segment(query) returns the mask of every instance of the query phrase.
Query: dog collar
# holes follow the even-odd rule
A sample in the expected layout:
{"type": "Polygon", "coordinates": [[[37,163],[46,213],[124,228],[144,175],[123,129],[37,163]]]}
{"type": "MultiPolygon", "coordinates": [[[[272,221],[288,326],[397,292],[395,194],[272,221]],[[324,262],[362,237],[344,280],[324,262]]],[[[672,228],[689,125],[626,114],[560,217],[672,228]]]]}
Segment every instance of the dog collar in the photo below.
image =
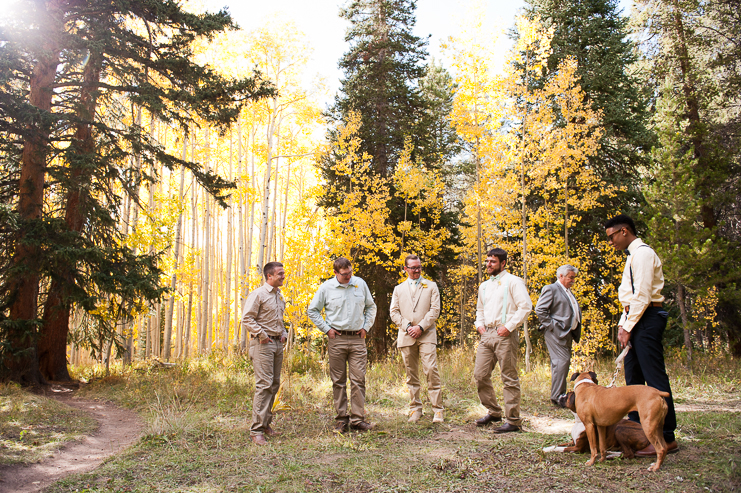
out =
{"type": "Polygon", "coordinates": [[[574,392],[578,386],[583,383],[590,383],[594,384],[594,382],[590,379],[584,379],[575,383],[574,388],[574,392]]]}

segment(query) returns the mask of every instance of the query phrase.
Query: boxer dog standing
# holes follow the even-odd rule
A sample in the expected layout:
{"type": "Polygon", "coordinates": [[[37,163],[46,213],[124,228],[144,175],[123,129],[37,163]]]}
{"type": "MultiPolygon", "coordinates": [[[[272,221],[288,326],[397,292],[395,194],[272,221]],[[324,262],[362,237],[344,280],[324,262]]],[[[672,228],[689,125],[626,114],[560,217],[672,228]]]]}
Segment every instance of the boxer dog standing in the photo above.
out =
{"type": "Polygon", "coordinates": [[[649,471],[658,471],[667,453],[667,445],[663,436],[662,430],[668,407],[664,398],[670,396],[670,394],[645,385],[632,385],[621,387],[605,388],[594,383],[597,375],[593,372],[575,373],[570,379],[575,382],[574,389],[577,414],[585,426],[592,457],[586,465],[594,465],[598,448],[601,456],[600,462],[606,460],[607,428],[619,422],[628,412],[637,411],[641,420],[641,425],[646,436],[656,451],[656,462],[649,467],[649,471]]]}
{"type": "MultiPolygon", "coordinates": [[[[650,443],[642,429],[641,424],[627,419],[623,419],[614,425],[607,427],[605,449],[610,450],[621,450],[623,458],[630,459],[635,458],[635,451],[645,449],[650,443]]],[[[559,451],[574,453],[585,453],[591,450],[583,423],[579,422],[572,430],[572,443],[557,446],[559,451]]],[[[569,391],[558,399],[560,407],[569,409],[578,416],[574,391],[569,391]]]]}

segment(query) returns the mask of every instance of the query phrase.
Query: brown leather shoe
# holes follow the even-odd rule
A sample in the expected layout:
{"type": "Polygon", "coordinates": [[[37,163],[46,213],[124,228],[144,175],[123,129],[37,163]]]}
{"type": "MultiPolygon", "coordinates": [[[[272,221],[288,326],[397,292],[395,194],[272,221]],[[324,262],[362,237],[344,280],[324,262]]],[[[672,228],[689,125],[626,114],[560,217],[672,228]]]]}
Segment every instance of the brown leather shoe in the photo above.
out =
{"type": "MultiPolygon", "coordinates": [[[[653,445],[649,444],[646,448],[635,452],[635,457],[656,457],[657,453],[653,445]]],[[[676,440],[667,444],[667,454],[675,453],[678,452],[678,445],[676,440]]]]}
{"type": "Polygon", "coordinates": [[[333,431],[337,433],[344,433],[348,431],[348,423],[345,421],[336,421],[336,423],[333,431]]]}
{"type": "Polygon", "coordinates": [[[359,431],[368,431],[370,430],[375,426],[365,421],[361,421],[361,422],[355,424],[351,424],[350,427],[351,429],[359,431]]]}
{"type": "Polygon", "coordinates": [[[506,423],[492,431],[495,431],[493,432],[499,434],[511,432],[517,432],[521,431],[521,427],[513,425],[509,423],[506,423]]]}
{"type": "Polygon", "coordinates": [[[251,438],[253,442],[254,443],[259,446],[267,445],[268,443],[264,436],[261,434],[259,435],[252,435],[251,438]]]}
{"type": "Polygon", "coordinates": [[[264,431],[264,433],[270,437],[277,437],[281,435],[282,435],[282,433],[275,430],[268,426],[264,431]]]}
{"type": "Polygon", "coordinates": [[[492,422],[501,422],[502,420],[501,416],[496,416],[489,414],[487,414],[487,415],[475,421],[476,426],[482,427],[487,425],[492,422]]]}

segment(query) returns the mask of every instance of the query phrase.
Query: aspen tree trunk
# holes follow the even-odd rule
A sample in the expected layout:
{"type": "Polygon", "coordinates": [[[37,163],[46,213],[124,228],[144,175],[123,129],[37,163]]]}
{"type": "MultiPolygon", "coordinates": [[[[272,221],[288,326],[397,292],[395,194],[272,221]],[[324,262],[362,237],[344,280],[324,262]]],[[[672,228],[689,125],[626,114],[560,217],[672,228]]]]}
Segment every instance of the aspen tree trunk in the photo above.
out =
{"type": "MultiPolygon", "coordinates": [[[[252,251],[254,228],[255,204],[254,196],[250,200],[250,212],[248,224],[248,230],[247,251],[245,256],[246,264],[243,268],[245,273],[245,287],[242,298],[244,299],[248,296],[251,284],[252,260],[252,251]]],[[[250,155],[251,169],[251,189],[256,191],[255,155],[254,151],[257,131],[257,128],[254,122],[256,118],[256,111],[253,106],[253,122],[251,125],[251,151],[250,155]]],[[[241,347],[243,351],[247,349],[248,331],[243,330],[241,337],[241,347]]]]}
{"type": "MultiPolygon", "coordinates": [[[[243,199],[243,195],[239,193],[237,214],[238,218],[238,256],[237,261],[238,263],[236,271],[234,292],[235,300],[234,323],[234,334],[233,345],[235,348],[239,346],[241,326],[239,322],[241,286],[245,278],[245,245],[243,199]]],[[[244,184],[242,182],[243,172],[242,163],[242,139],[241,112],[237,120],[238,140],[237,152],[238,174],[238,185],[241,191],[244,184]]]]}
{"type": "MultiPolygon", "coordinates": [[[[157,316],[152,314],[150,309],[150,313],[147,322],[147,332],[146,339],[145,358],[147,358],[155,356],[154,349],[154,329],[155,331],[153,316],[157,316]]],[[[151,223],[156,215],[155,208],[155,183],[151,183],[149,186],[148,195],[148,208],[149,220],[151,223]]],[[[154,129],[155,123],[153,113],[150,116],[150,138],[152,138],[154,134],[154,129]]],[[[156,177],[157,171],[155,163],[151,163],[151,175],[156,177]]],[[[148,249],[148,254],[151,255],[154,253],[154,245],[151,243],[148,249]]],[[[153,309],[157,310],[157,304],[153,309]]]]}
{"type": "MultiPolygon", "coordinates": [[[[523,273],[523,280],[527,289],[527,215],[526,192],[525,169],[527,152],[526,151],[527,140],[526,119],[528,115],[527,100],[525,103],[525,112],[522,125],[523,129],[522,135],[523,155],[521,165],[521,182],[522,204],[522,226],[523,242],[522,251],[523,273]]],[[[526,318],[523,324],[523,329],[526,342],[526,349],[525,360],[527,373],[531,371],[530,361],[531,347],[531,343],[528,328],[528,320],[526,318]]],[[[527,72],[529,65],[529,53],[526,59],[526,64],[525,69],[527,78],[527,72]]]]}
{"type": "Polygon", "coordinates": [[[266,168],[264,177],[260,234],[260,239],[256,269],[259,275],[262,276],[262,271],[268,248],[267,242],[269,214],[270,186],[272,165],[273,141],[274,132],[275,128],[277,99],[273,97],[273,110],[271,118],[267,127],[267,155],[266,168]]]}
{"type": "MultiPolygon", "coordinates": [[[[276,156],[275,176],[272,211],[273,211],[268,244],[268,252],[266,258],[266,262],[268,262],[275,259],[276,246],[277,242],[275,233],[276,233],[277,202],[279,187],[279,170],[280,158],[276,156]]],[[[280,143],[281,139],[280,128],[280,123],[278,123],[276,130],[276,154],[280,155],[280,143]]]]}
{"type": "Polygon", "coordinates": [[[566,258],[568,259],[570,258],[569,251],[569,241],[568,237],[569,219],[568,200],[569,196],[568,181],[568,174],[565,181],[565,221],[564,228],[565,250],[566,258]]]}
{"type": "MultiPolygon", "coordinates": [[[[231,302],[231,273],[233,249],[233,229],[232,218],[233,204],[232,195],[229,199],[227,211],[227,236],[226,269],[225,280],[222,284],[224,287],[224,302],[223,304],[225,312],[223,316],[224,332],[223,347],[224,351],[228,350],[231,302]]],[[[233,182],[233,138],[231,129],[229,135],[230,140],[229,145],[229,179],[233,182]]]]}
{"type": "MultiPolygon", "coordinates": [[[[210,274],[210,258],[211,254],[210,245],[210,227],[211,201],[209,195],[204,192],[204,229],[203,250],[201,283],[202,287],[201,294],[202,298],[201,305],[201,325],[199,345],[199,353],[203,354],[207,349],[209,326],[210,318],[208,315],[209,306],[210,274]]],[[[205,165],[206,171],[210,171],[209,152],[209,130],[207,126],[206,131],[206,154],[205,165]]]]}
{"type": "MultiPolygon", "coordinates": [[[[172,330],[172,322],[174,305],[177,282],[177,270],[179,266],[180,253],[181,249],[181,232],[183,217],[183,211],[181,210],[178,216],[175,233],[174,255],[173,272],[171,278],[171,295],[168,301],[165,324],[163,356],[166,362],[170,360],[172,330]]],[[[183,203],[184,197],[185,169],[181,168],[179,189],[178,196],[178,204],[183,203]]],[[[187,132],[183,137],[182,159],[186,161],[187,155],[187,132]]]]}
{"type": "Polygon", "coordinates": [[[284,205],[283,210],[281,230],[281,245],[279,261],[282,263],[284,262],[285,245],[286,231],[286,221],[288,214],[288,203],[290,184],[290,179],[291,165],[289,161],[287,168],[287,172],[285,190],[284,205]]]}

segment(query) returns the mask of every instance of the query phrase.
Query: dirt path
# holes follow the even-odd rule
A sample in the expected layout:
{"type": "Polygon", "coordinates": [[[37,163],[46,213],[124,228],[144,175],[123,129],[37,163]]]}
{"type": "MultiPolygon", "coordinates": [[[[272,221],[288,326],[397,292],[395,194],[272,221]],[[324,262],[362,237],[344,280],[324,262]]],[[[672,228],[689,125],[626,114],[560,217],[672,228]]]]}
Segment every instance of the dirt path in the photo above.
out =
{"type": "Polygon", "coordinates": [[[46,395],[52,397],[70,406],[88,412],[100,425],[95,433],[79,441],[66,444],[52,456],[39,463],[28,465],[14,465],[0,468],[0,493],[11,492],[23,493],[40,491],[54,482],[70,474],[87,472],[96,468],[106,458],[123,450],[138,439],[143,429],[143,423],[140,417],[134,412],[120,408],[108,402],[92,401],[73,399],[71,391],[52,385],[52,391],[46,395]]]}

